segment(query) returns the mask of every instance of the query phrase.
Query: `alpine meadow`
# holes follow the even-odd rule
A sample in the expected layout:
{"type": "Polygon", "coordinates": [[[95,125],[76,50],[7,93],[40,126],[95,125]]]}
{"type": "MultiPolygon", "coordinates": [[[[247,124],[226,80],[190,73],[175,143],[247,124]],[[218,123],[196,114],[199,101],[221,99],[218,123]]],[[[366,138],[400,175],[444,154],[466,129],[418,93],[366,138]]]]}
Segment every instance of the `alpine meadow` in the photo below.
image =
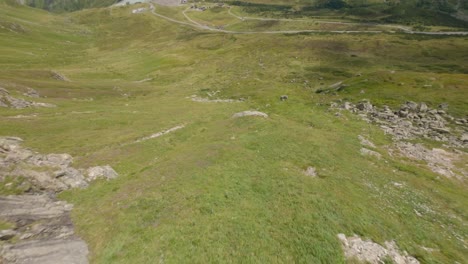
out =
{"type": "Polygon", "coordinates": [[[468,2],[461,0],[250,0],[226,1],[206,0],[0,0],[0,263],[38,264],[135,263],[368,263],[373,264],[468,263],[468,2]]]}

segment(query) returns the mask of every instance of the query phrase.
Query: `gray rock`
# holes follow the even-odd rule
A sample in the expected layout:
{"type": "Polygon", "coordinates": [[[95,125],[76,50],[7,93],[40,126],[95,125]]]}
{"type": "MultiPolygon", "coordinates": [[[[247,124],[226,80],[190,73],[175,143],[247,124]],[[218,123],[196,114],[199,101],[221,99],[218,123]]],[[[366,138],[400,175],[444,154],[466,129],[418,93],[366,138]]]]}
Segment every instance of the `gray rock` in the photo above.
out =
{"type": "Polygon", "coordinates": [[[8,230],[1,230],[0,233],[0,240],[9,240],[16,236],[17,232],[11,229],[6,229],[8,230]]]}
{"type": "Polygon", "coordinates": [[[381,158],[381,154],[379,153],[365,148],[361,148],[360,151],[361,155],[368,156],[373,156],[379,159],[381,158]]]}
{"type": "Polygon", "coordinates": [[[308,167],[304,172],[305,175],[311,177],[316,177],[317,175],[316,169],[313,167],[308,167]]]}
{"type": "Polygon", "coordinates": [[[347,102],[345,102],[343,106],[344,109],[348,110],[352,110],[353,109],[353,105],[351,103],[347,102]]]}
{"type": "Polygon", "coordinates": [[[89,168],[86,172],[87,177],[83,174],[84,170],[79,170],[71,166],[73,159],[69,154],[51,154],[43,155],[24,148],[20,145],[22,141],[20,138],[8,137],[0,137],[0,165],[6,169],[0,170],[0,180],[7,176],[22,177],[25,181],[25,183],[31,185],[32,189],[38,192],[50,192],[54,193],[63,191],[72,188],[84,188],[88,186],[88,182],[98,178],[111,179],[117,177],[117,173],[109,165],[98,167],[89,168]]]}
{"type": "Polygon", "coordinates": [[[418,104],[412,101],[407,101],[409,102],[406,102],[404,106],[406,107],[403,109],[408,109],[409,111],[416,112],[418,109],[418,104]]]}
{"type": "Polygon", "coordinates": [[[427,105],[424,103],[420,103],[419,108],[419,112],[422,112],[423,113],[427,111],[428,109],[427,105]]]}
{"type": "Polygon", "coordinates": [[[373,148],[376,148],[375,144],[367,139],[361,135],[359,135],[358,138],[361,144],[361,145],[373,148]]]}
{"type": "Polygon", "coordinates": [[[0,197],[0,218],[16,223],[16,235],[21,240],[15,244],[6,243],[0,246],[0,255],[6,263],[45,263],[49,264],[68,263],[88,263],[87,259],[88,251],[86,243],[74,235],[73,226],[69,214],[73,206],[46,195],[20,195],[18,196],[12,196],[0,197]]]}
{"type": "Polygon", "coordinates": [[[100,166],[92,167],[87,170],[88,181],[96,180],[97,179],[108,179],[106,180],[112,179],[117,177],[119,175],[108,165],[104,166],[100,166]]]}
{"type": "Polygon", "coordinates": [[[373,105],[368,102],[361,102],[356,105],[356,108],[361,111],[370,112],[373,110],[373,105]]]}
{"type": "Polygon", "coordinates": [[[363,240],[355,234],[353,237],[347,237],[343,234],[338,234],[338,237],[342,244],[344,254],[347,259],[357,259],[358,261],[373,264],[377,264],[384,263],[385,258],[389,258],[396,264],[419,264],[419,261],[415,258],[407,254],[407,252],[401,252],[394,241],[387,241],[384,243],[385,247],[378,244],[370,240],[363,240]]]}
{"type": "Polygon", "coordinates": [[[257,116],[265,118],[268,118],[268,115],[265,113],[257,111],[245,111],[237,113],[232,116],[233,118],[237,118],[249,116],[257,116]]]}
{"type": "Polygon", "coordinates": [[[51,76],[52,78],[60,81],[64,81],[69,82],[70,80],[62,74],[59,73],[55,71],[51,71],[51,76]]]}
{"type": "Polygon", "coordinates": [[[50,166],[55,166],[66,167],[70,166],[73,161],[73,159],[71,155],[67,154],[49,154],[45,156],[45,163],[50,166]]]}
{"type": "Polygon", "coordinates": [[[34,98],[39,98],[39,93],[35,90],[31,88],[28,87],[26,92],[23,94],[26,96],[34,98]]]}
{"type": "Polygon", "coordinates": [[[44,103],[27,101],[25,100],[20,98],[16,98],[10,95],[6,90],[2,88],[0,91],[0,106],[2,107],[18,109],[22,109],[32,107],[55,107],[55,105],[44,103]]]}
{"type": "Polygon", "coordinates": [[[407,117],[409,113],[407,110],[400,110],[398,113],[399,116],[402,117],[407,117]]]}
{"type": "Polygon", "coordinates": [[[86,243],[78,238],[72,238],[68,239],[57,239],[42,241],[44,240],[38,240],[23,242],[12,245],[5,246],[1,252],[6,263],[25,264],[60,264],[64,263],[71,264],[87,264],[88,262],[87,258],[88,250],[86,243]]]}
{"type": "Polygon", "coordinates": [[[461,141],[465,143],[467,143],[468,141],[468,133],[463,133],[460,138],[461,141]]]}
{"type": "Polygon", "coordinates": [[[432,129],[440,133],[447,134],[451,133],[449,132],[451,131],[447,128],[439,127],[433,127],[432,129]]]}

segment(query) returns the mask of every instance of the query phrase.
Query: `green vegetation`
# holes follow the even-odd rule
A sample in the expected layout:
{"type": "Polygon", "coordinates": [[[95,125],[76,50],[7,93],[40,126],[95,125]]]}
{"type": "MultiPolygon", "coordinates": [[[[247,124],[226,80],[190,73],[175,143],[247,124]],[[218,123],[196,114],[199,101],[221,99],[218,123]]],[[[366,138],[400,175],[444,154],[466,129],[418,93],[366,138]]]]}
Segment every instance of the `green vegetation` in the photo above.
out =
{"type": "Polygon", "coordinates": [[[106,7],[118,2],[118,0],[24,0],[26,4],[32,7],[40,8],[45,10],[58,12],[69,11],[74,11],[83,9],[87,8],[106,7]]]}
{"type": "MultiPolygon", "coordinates": [[[[385,147],[393,142],[376,126],[370,125],[346,112],[341,119],[328,109],[331,101],[369,99],[379,105],[397,106],[407,100],[424,101],[430,106],[448,102],[450,114],[462,118],[468,111],[466,101],[468,89],[468,37],[439,37],[399,34],[229,34],[203,31],[169,22],[150,13],[131,14],[131,10],[140,6],[83,10],[75,13],[54,14],[0,0],[0,86],[19,96],[27,86],[36,89],[43,97],[31,100],[56,104],[57,108],[0,109],[0,136],[21,136],[27,146],[42,153],[71,153],[77,167],[110,164],[121,176],[116,180],[94,182],[88,189],[63,192],[59,197],[75,205],[72,214],[77,233],[89,244],[91,263],[196,263],[219,262],[265,263],[274,262],[345,263],[337,233],[356,234],[381,243],[392,240],[423,263],[463,263],[468,257],[466,250],[468,194],[464,182],[438,176],[426,167],[388,154],[385,147]],[[361,156],[358,135],[364,135],[375,143],[383,159],[361,156]],[[208,98],[208,92],[217,92],[216,98],[246,99],[238,103],[200,103],[189,100],[193,94],[208,98]],[[180,124],[186,124],[185,128],[158,138],[136,143],[135,140],[180,124]],[[267,113],[269,118],[230,118],[235,112],[254,109],[267,113]],[[337,93],[315,94],[316,90],[325,89],[340,80],[349,86],[337,93]],[[318,178],[305,176],[303,172],[309,165],[317,168],[318,178]],[[70,82],[53,79],[52,70],[69,78],[70,82]],[[278,97],[286,93],[290,99],[282,103],[278,97]],[[10,118],[19,115],[37,115],[30,118],[10,118]],[[402,183],[403,187],[395,187],[394,182],[402,183]],[[421,247],[437,249],[428,252],[421,247]]],[[[209,13],[193,15],[195,19],[223,24],[231,20],[223,10],[213,10],[209,13]]],[[[163,13],[182,20],[181,8],[158,8],[163,13]]],[[[252,25],[250,30],[264,30],[264,25],[252,25]]],[[[244,6],[242,11],[262,15],[244,6]]]]}
{"type": "Polygon", "coordinates": [[[242,11],[252,14],[270,15],[284,17],[300,17],[323,16],[338,17],[352,19],[358,21],[376,22],[385,23],[397,23],[411,25],[423,25],[427,26],[442,25],[463,28],[468,28],[468,22],[456,18],[452,16],[456,11],[465,12],[467,10],[456,1],[421,0],[405,1],[353,1],[335,0],[297,1],[293,4],[289,1],[272,1],[244,0],[228,2],[233,5],[242,7],[242,11]]]}

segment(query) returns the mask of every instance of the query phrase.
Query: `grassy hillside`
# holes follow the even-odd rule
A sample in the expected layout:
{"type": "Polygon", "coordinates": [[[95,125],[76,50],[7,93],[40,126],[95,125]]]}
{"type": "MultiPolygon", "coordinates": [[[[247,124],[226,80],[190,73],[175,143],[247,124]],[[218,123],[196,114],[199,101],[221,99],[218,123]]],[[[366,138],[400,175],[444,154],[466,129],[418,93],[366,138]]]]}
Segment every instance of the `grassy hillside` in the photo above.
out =
{"type": "MultiPolygon", "coordinates": [[[[117,180],[95,182],[87,189],[64,192],[59,197],[74,204],[73,219],[77,232],[89,245],[91,263],[208,263],[212,262],[273,263],[346,263],[337,233],[355,234],[380,242],[395,240],[398,246],[424,263],[463,263],[467,258],[468,229],[466,225],[468,201],[465,182],[439,176],[421,164],[387,153],[392,140],[378,128],[345,111],[339,118],[329,108],[330,103],[339,100],[357,101],[366,98],[380,106],[386,104],[395,107],[408,100],[423,101],[432,107],[448,102],[450,114],[462,118],[468,111],[466,101],[468,90],[468,37],[439,37],[397,34],[251,34],[239,35],[202,31],[168,22],[149,13],[131,14],[132,7],[94,9],[58,15],[0,0],[0,86],[9,90],[12,95],[20,97],[27,87],[35,88],[43,96],[36,101],[57,104],[56,108],[0,109],[0,136],[21,136],[27,146],[44,153],[70,153],[78,167],[109,164],[121,175],[117,180]],[[360,155],[359,135],[364,135],[375,143],[381,159],[360,155]],[[217,98],[246,99],[237,103],[202,103],[189,100],[192,95],[206,97],[215,92],[217,98]],[[340,93],[323,95],[314,92],[342,80],[350,86],[340,93]],[[135,140],[184,123],[185,128],[162,137],[140,142],[135,140]],[[269,118],[232,118],[233,113],[253,109],[267,113],[269,118]],[[310,165],[317,169],[318,177],[305,176],[303,172],[310,165]],[[54,79],[52,70],[69,78],[69,82],[54,79]],[[290,99],[282,103],[278,97],[286,93],[290,99]]],[[[157,8],[167,16],[182,17],[179,9],[157,8]]]]}
{"type": "Polygon", "coordinates": [[[85,8],[89,8],[104,7],[109,6],[117,2],[117,0],[24,0],[26,4],[32,7],[44,9],[50,11],[58,12],[69,11],[73,11],[80,10],[85,8]]]}
{"type": "Polygon", "coordinates": [[[292,3],[289,1],[269,1],[256,0],[252,1],[230,1],[231,4],[241,6],[245,12],[254,13],[260,13],[264,15],[274,15],[292,17],[323,16],[344,17],[362,21],[408,24],[417,24],[430,26],[435,25],[461,27],[468,28],[468,22],[453,17],[452,15],[459,9],[461,13],[465,8],[463,3],[459,4],[458,1],[419,0],[411,1],[343,1],[334,0],[296,1],[292,3]]]}

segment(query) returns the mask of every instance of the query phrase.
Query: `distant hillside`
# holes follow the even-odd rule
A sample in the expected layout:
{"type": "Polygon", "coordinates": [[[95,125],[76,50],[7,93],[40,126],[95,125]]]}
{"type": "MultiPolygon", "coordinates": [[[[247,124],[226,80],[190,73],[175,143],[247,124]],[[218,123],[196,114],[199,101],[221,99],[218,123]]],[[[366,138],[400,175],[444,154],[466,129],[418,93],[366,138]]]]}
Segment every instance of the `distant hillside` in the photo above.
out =
{"type": "Polygon", "coordinates": [[[329,15],[338,17],[343,16],[363,21],[376,22],[394,23],[426,25],[436,25],[458,27],[468,27],[466,12],[468,6],[468,2],[461,0],[407,0],[403,1],[397,0],[302,0],[295,1],[276,0],[242,0],[238,1],[229,1],[233,5],[242,6],[246,12],[270,14],[275,13],[279,15],[291,16],[304,16],[329,15]]]}
{"type": "Polygon", "coordinates": [[[24,0],[25,4],[30,5],[28,6],[44,9],[50,11],[73,11],[80,10],[85,8],[104,7],[108,6],[118,1],[116,0],[24,0]]]}

